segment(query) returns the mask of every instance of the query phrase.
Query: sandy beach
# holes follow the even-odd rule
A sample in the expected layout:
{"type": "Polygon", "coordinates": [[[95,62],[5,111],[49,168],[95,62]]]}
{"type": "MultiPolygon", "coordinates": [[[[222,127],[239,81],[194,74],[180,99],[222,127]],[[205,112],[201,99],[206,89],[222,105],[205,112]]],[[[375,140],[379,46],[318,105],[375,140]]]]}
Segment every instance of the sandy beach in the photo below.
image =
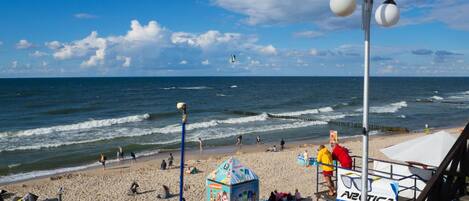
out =
{"type": "MultiPolygon", "coordinates": [[[[42,199],[55,197],[60,186],[64,188],[63,200],[155,200],[161,185],[168,185],[172,194],[178,193],[179,171],[178,167],[167,170],[159,170],[161,159],[151,159],[132,164],[127,163],[106,168],[105,170],[98,168],[37,179],[1,186],[0,188],[21,196],[28,192],[36,193],[42,199]],[[133,180],[138,182],[140,186],[140,194],[133,196],[126,195],[133,180]]],[[[185,176],[185,183],[188,188],[185,192],[185,198],[189,201],[200,201],[205,199],[205,177],[220,164],[230,156],[234,156],[251,169],[260,177],[260,198],[266,198],[271,191],[276,190],[283,192],[294,192],[297,188],[304,197],[314,197],[315,187],[316,167],[306,168],[296,164],[296,155],[306,150],[314,155],[317,145],[328,141],[323,141],[287,143],[286,150],[279,152],[265,152],[266,148],[271,145],[245,146],[239,152],[215,153],[208,151],[202,157],[193,153],[188,155],[187,165],[194,165],[202,172],[185,176]]],[[[370,138],[370,157],[380,159],[386,159],[379,149],[424,135],[423,133],[408,133],[402,134],[375,135],[370,138]]],[[[342,140],[342,144],[351,150],[352,155],[360,155],[361,149],[361,137],[355,137],[342,140]]],[[[460,128],[445,129],[452,133],[459,133],[460,128]]],[[[179,200],[176,195],[168,200],[179,200]]],[[[175,164],[180,164],[177,156],[175,164]]]]}

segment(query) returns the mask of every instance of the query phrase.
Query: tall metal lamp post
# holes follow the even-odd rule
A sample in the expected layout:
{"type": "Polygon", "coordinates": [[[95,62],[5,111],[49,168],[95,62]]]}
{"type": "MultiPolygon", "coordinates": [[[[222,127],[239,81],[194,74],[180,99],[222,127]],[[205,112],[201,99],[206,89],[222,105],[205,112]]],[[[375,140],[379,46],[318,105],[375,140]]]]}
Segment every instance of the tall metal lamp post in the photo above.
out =
{"type": "MultiPolygon", "coordinates": [[[[368,131],[368,116],[369,108],[368,101],[369,79],[370,57],[370,23],[373,5],[373,0],[363,0],[362,7],[362,28],[364,31],[364,82],[363,105],[363,149],[362,164],[361,195],[361,201],[367,201],[368,193],[368,131]]],[[[377,9],[375,13],[375,19],[377,23],[385,27],[389,27],[396,24],[399,20],[400,15],[399,10],[394,0],[385,0],[377,9]]],[[[343,17],[351,15],[354,11],[356,7],[356,4],[355,0],[330,0],[330,8],[335,15],[343,17]]]]}
{"type": "Polygon", "coordinates": [[[185,141],[185,128],[187,120],[187,107],[186,103],[180,102],[175,105],[178,107],[176,108],[182,112],[182,123],[181,121],[182,127],[181,146],[180,168],[180,186],[179,201],[181,201],[186,200],[183,198],[183,194],[184,176],[184,169],[185,141]]]}

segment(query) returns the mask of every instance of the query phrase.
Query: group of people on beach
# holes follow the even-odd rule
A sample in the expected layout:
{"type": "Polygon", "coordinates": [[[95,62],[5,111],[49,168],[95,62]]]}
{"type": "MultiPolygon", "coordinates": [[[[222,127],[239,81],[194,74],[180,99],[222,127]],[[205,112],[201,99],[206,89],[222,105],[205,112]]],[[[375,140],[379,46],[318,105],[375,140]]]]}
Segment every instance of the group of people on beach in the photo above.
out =
{"type": "Polygon", "coordinates": [[[281,192],[277,192],[277,190],[275,190],[272,192],[271,192],[269,197],[267,201],[298,201],[303,200],[299,191],[297,190],[299,189],[295,189],[295,193],[294,194],[281,192]]]}
{"type": "MultiPolygon", "coordinates": [[[[125,159],[125,157],[124,152],[122,147],[118,147],[118,150],[116,154],[116,160],[120,161],[124,161],[125,159]]],[[[104,153],[100,153],[100,155],[98,161],[102,166],[104,170],[106,167],[107,157],[104,153]]],[[[136,154],[134,152],[130,152],[130,154],[132,161],[136,161],[136,154]]]]}

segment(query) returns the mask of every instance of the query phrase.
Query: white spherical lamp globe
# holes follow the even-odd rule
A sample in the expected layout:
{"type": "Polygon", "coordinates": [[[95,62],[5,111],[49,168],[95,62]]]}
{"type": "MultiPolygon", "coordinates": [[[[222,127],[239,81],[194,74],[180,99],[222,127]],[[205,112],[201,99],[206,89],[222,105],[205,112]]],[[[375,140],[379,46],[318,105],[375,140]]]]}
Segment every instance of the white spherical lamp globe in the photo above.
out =
{"type": "Polygon", "coordinates": [[[333,13],[338,16],[342,16],[342,17],[351,15],[355,10],[356,6],[356,1],[354,0],[330,0],[330,7],[333,13]]]}
{"type": "Polygon", "coordinates": [[[384,3],[378,7],[375,13],[375,19],[378,24],[385,27],[389,27],[394,25],[398,22],[400,17],[400,13],[399,9],[395,4],[391,3],[384,3]]]}

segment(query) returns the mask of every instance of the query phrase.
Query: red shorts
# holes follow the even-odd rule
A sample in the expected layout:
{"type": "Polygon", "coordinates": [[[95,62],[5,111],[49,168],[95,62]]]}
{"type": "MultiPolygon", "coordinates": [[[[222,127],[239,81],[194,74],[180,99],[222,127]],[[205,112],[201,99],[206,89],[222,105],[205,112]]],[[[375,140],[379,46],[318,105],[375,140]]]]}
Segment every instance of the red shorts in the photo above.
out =
{"type": "Polygon", "coordinates": [[[332,177],[333,175],[333,171],[323,171],[323,175],[326,176],[332,177]]]}

